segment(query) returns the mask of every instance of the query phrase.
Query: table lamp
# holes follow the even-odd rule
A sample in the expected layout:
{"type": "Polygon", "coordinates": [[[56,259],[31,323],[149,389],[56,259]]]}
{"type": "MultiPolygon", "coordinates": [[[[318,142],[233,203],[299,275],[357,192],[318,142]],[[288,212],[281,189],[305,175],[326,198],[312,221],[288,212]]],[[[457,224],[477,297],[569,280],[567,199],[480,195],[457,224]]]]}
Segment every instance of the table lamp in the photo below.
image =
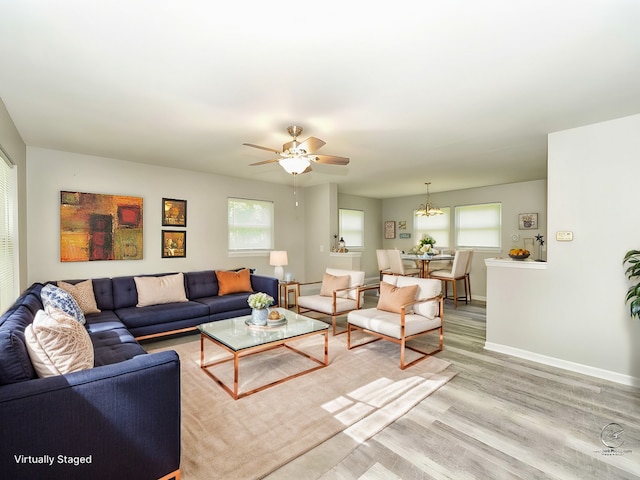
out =
{"type": "Polygon", "coordinates": [[[284,278],[284,271],[283,266],[288,265],[287,251],[270,251],[270,265],[275,266],[274,272],[274,276],[281,282],[284,278]]]}

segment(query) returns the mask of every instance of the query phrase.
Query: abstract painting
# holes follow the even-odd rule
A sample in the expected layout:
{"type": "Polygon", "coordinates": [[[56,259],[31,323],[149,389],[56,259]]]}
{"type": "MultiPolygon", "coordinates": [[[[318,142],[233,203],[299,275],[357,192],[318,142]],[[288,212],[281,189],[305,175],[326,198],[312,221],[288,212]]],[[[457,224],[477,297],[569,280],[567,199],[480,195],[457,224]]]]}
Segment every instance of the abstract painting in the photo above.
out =
{"type": "Polygon", "coordinates": [[[60,261],[65,262],[73,262],[107,260],[138,260],[143,258],[143,199],[139,197],[61,191],[60,202],[60,261]]]}

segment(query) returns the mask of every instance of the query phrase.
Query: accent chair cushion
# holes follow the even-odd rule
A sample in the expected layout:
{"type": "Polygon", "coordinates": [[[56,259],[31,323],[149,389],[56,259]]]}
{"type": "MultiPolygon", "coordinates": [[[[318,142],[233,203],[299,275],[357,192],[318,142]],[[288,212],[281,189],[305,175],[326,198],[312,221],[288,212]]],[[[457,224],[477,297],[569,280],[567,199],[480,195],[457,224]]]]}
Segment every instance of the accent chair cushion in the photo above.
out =
{"type": "MultiPolygon", "coordinates": [[[[326,296],[333,297],[333,291],[348,288],[350,285],[351,277],[348,275],[343,275],[339,276],[330,274],[325,272],[323,278],[320,293],[321,296],[326,296]]],[[[347,297],[348,292],[344,291],[345,292],[338,292],[336,295],[343,298],[347,297]]]]}
{"type": "MultiPolygon", "coordinates": [[[[357,287],[364,285],[365,277],[365,271],[345,270],[341,269],[327,268],[325,272],[331,275],[337,276],[350,275],[350,282],[348,287],[357,287]]],[[[357,299],[358,292],[356,288],[353,288],[347,292],[348,298],[355,300],[357,299]]],[[[359,300],[362,305],[362,294],[359,300]]]]}
{"type": "Polygon", "coordinates": [[[94,353],[93,346],[87,331],[76,319],[61,310],[51,308],[48,313],[42,310],[37,312],[32,324],[28,325],[25,331],[25,340],[28,353],[38,377],[48,377],[92,368],[94,364],[94,353]]]}
{"type": "Polygon", "coordinates": [[[221,296],[234,293],[253,292],[250,279],[250,273],[249,269],[244,269],[237,271],[223,271],[217,270],[216,273],[219,288],[218,295],[221,296]]]}
{"type": "Polygon", "coordinates": [[[98,309],[93,288],[93,283],[91,279],[89,279],[75,284],[71,284],[63,281],[58,281],[57,286],[70,293],[76,301],[85,315],[96,313],[100,313],[100,309],[98,309]]]}
{"type": "MultiPolygon", "coordinates": [[[[427,299],[436,297],[442,293],[442,285],[440,280],[429,278],[420,278],[403,276],[383,275],[383,281],[392,285],[403,287],[410,285],[417,285],[418,289],[416,296],[416,300],[421,299],[427,299]]],[[[438,318],[439,312],[439,304],[438,300],[430,300],[432,301],[417,303],[413,305],[413,312],[430,319],[438,318]]]]}
{"type": "Polygon", "coordinates": [[[135,282],[138,295],[137,307],[141,307],[155,305],[182,302],[188,302],[186,295],[184,285],[184,277],[183,273],[178,273],[173,275],[141,277],[134,277],[135,282]]]}
{"type": "Polygon", "coordinates": [[[380,284],[380,295],[376,309],[400,314],[402,306],[410,303],[416,300],[416,294],[418,290],[418,285],[413,285],[402,287],[398,287],[383,281],[380,284]]]}
{"type": "Polygon", "coordinates": [[[67,291],[52,284],[46,284],[41,291],[41,296],[42,302],[45,308],[50,307],[61,310],[68,314],[77,320],[80,324],[84,325],[86,321],[82,310],[72,295],[67,291]]]}

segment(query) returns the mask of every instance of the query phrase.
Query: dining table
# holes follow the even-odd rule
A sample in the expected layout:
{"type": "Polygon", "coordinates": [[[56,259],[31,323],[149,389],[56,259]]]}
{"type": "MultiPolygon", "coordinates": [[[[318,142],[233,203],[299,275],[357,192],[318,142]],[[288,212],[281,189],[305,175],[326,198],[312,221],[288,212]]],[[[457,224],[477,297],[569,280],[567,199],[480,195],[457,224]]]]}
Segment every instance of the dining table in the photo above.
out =
{"type": "Polygon", "coordinates": [[[432,261],[452,261],[454,258],[454,256],[450,254],[437,254],[433,255],[425,254],[411,254],[403,253],[401,256],[402,260],[408,260],[416,262],[419,262],[420,278],[429,278],[429,263],[432,261]]]}

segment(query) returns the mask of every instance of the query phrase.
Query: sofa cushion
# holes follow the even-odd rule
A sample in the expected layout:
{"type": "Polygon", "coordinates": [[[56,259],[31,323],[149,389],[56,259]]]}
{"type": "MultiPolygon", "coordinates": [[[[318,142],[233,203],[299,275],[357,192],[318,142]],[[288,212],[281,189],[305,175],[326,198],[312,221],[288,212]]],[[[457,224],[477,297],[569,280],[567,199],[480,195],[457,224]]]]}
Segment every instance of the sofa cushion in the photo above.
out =
{"type": "Polygon", "coordinates": [[[247,300],[250,293],[238,293],[234,294],[230,294],[222,296],[215,296],[199,298],[194,301],[208,305],[210,315],[225,312],[234,312],[240,310],[252,309],[248,305],[247,300]]]}
{"type": "Polygon", "coordinates": [[[93,281],[90,279],[73,284],[62,281],[57,281],[57,286],[71,294],[78,304],[82,311],[85,315],[100,312],[97,305],[93,288],[93,281]]]}
{"type": "Polygon", "coordinates": [[[249,292],[253,292],[250,277],[250,271],[247,269],[243,269],[239,271],[223,271],[217,270],[216,275],[218,282],[218,289],[219,287],[218,295],[220,296],[234,293],[249,292]]]}
{"type": "Polygon", "coordinates": [[[0,385],[15,383],[36,378],[36,374],[27,351],[24,336],[24,332],[27,326],[32,322],[34,314],[27,305],[19,305],[5,313],[0,319],[0,385]]]}
{"type": "Polygon", "coordinates": [[[132,334],[125,328],[118,328],[92,333],[90,335],[94,350],[94,366],[97,367],[114,364],[128,360],[137,356],[146,354],[146,352],[134,338],[132,334]]]}
{"type": "Polygon", "coordinates": [[[95,314],[87,315],[85,327],[90,334],[93,333],[119,328],[125,328],[125,326],[113,310],[105,310],[95,314]]]}
{"type": "Polygon", "coordinates": [[[136,306],[141,307],[179,302],[188,302],[184,286],[184,276],[181,272],[173,275],[158,276],[134,277],[138,298],[136,306]]]}
{"type": "Polygon", "coordinates": [[[115,312],[127,328],[133,328],[151,325],[158,325],[178,321],[209,316],[209,310],[207,306],[198,302],[187,301],[189,302],[182,302],[149,306],[145,307],[130,307],[116,310],[115,312]]]}
{"type": "Polygon", "coordinates": [[[185,272],[185,280],[187,291],[187,297],[191,300],[215,296],[218,294],[218,283],[216,273],[213,269],[208,271],[190,272],[185,272]]]}
{"type": "Polygon", "coordinates": [[[418,290],[418,285],[411,285],[403,287],[397,287],[383,281],[380,284],[380,295],[377,306],[377,309],[394,313],[401,313],[401,307],[416,300],[416,294],[418,290]]]}
{"type": "Polygon", "coordinates": [[[52,284],[46,284],[41,291],[41,296],[44,307],[50,307],[64,311],[83,325],[85,322],[85,318],[81,308],[70,293],[52,284]]]}
{"type": "MultiPolygon", "coordinates": [[[[349,275],[341,275],[339,276],[330,274],[325,272],[323,276],[320,293],[321,296],[327,296],[332,297],[335,290],[345,289],[349,287],[351,278],[349,275]]],[[[345,298],[347,295],[347,291],[337,293],[336,296],[345,298]]]]}
{"type": "Polygon", "coordinates": [[[43,378],[92,368],[94,363],[94,351],[88,332],[75,318],[63,311],[50,308],[49,313],[42,310],[37,312],[32,324],[28,325],[25,330],[25,340],[29,356],[32,362],[33,366],[39,377],[43,378]]]}

